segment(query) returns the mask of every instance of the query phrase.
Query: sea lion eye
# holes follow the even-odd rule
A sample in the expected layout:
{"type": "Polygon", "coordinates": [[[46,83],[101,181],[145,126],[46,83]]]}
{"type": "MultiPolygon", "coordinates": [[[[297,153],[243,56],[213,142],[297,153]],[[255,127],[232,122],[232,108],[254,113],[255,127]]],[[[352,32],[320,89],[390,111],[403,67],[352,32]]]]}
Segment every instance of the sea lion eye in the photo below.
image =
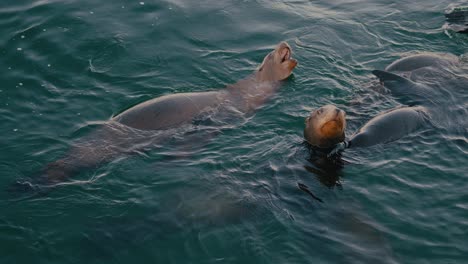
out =
{"type": "Polygon", "coordinates": [[[322,108],[321,108],[317,110],[317,114],[320,114],[318,115],[322,114],[323,110],[322,108]]]}

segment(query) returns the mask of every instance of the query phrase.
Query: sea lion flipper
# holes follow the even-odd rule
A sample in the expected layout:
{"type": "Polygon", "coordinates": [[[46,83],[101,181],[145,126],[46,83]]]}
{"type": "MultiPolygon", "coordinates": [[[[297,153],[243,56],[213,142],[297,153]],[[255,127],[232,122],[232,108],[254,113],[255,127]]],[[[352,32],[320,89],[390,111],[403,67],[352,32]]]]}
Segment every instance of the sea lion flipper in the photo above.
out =
{"type": "Polygon", "coordinates": [[[345,141],[344,142],[338,143],[327,155],[328,158],[330,158],[335,155],[336,155],[341,152],[345,150],[345,149],[349,147],[349,142],[345,141]]]}
{"type": "Polygon", "coordinates": [[[406,78],[400,76],[396,74],[385,71],[379,70],[373,70],[372,73],[377,77],[378,77],[383,86],[391,90],[392,94],[402,100],[404,104],[413,105],[418,104],[427,101],[426,94],[432,92],[423,86],[406,78]]]}
{"type": "Polygon", "coordinates": [[[394,82],[399,84],[400,85],[415,85],[413,84],[415,83],[410,80],[400,76],[386,71],[378,70],[373,70],[372,73],[377,77],[378,77],[380,81],[384,83],[387,82],[394,82]]]}

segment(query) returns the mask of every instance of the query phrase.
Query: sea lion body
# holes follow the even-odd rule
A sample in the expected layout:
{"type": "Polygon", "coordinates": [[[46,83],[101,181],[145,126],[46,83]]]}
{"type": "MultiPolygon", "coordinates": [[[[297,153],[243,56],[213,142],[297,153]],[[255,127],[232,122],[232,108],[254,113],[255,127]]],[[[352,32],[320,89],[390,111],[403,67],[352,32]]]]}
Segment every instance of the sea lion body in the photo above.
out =
{"type": "Polygon", "coordinates": [[[392,72],[407,72],[416,70],[421,68],[428,67],[445,67],[457,65],[459,62],[459,57],[449,54],[421,53],[423,54],[419,54],[413,55],[396,60],[385,68],[385,71],[392,72]]]}
{"type": "Polygon", "coordinates": [[[133,128],[144,130],[158,130],[172,128],[191,121],[201,113],[217,107],[224,101],[227,96],[227,91],[214,91],[212,92],[186,93],[173,94],[160,97],[141,103],[115,116],[112,120],[133,128]]]}
{"type": "Polygon", "coordinates": [[[398,139],[414,131],[423,125],[426,121],[426,114],[423,107],[404,107],[391,110],[380,114],[371,119],[356,132],[348,141],[349,145],[348,147],[366,147],[378,144],[387,143],[398,139]]]}

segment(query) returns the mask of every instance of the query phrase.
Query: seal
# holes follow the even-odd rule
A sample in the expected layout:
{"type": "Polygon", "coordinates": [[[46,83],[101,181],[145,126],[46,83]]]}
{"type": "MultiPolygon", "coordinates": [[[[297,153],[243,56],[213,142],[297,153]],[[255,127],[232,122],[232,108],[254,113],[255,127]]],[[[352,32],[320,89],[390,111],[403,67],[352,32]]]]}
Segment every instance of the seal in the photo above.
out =
{"type": "MultiPolygon", "coordinates": [[[[290,76],[297,63],[292,57],[292,48],[285,42],[281,42],[266,56],[258,69],[250,76],[221,90],[195,93],[183,93],[167,95],[143,102],[126,110],[107,121],[100,127],[77,141],[62,158],[48,164],[37,177],[35,185],[48,186],[61,182],[85,169],[94,168],[119,156],[126,153],[135,152],[148,147],[148,138],[155,137],[159,138],[158,144],[169,138],[172,130],[177,128],[184,124],[188,124],[207,113],[217,112],[221,117],[227,116],[218,113],[230,110],[247,114],[255,110],[273,96],[280,86],[282,81],[290,76]],[[157,131],[168,131],[165,136],[157,131]]],[[[17,182],[15,189],[29,189],[32,185],[29,181],[17,182]]]]}
{"type": "Polygon", "coordinates": [[[393,109],[379,114],[371,119],[349,138],[345,140],[344,136],[346,127],[345,112],[333,105],[327,105],[312,111],[309,117],[306,118],[306,125],[304,131],[304,135],[307,142],[311,145],[315,147],[327,149],[335,147],[330,154],[334,154],[346,148],[355,147],[364,147],[391,142],[396,140],[414,131],[426,122],[426,115],[423,107],[405,107],[393,109]]]}

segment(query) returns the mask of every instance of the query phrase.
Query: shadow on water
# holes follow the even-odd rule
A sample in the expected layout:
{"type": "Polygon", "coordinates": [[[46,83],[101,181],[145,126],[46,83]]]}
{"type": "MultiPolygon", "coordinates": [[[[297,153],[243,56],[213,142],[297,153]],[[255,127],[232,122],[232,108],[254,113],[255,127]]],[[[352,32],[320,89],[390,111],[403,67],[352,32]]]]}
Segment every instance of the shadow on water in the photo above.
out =
{"type": "Polygon", "coordinates": [[[343,175],[342,170],[347,163],[342,159],[341,155],[337,155],[332,157],[327,157],[327,153],[330,151],[315,148],[305,143],[310,155],[307,159],[309,163],[303,167],[309,172],[315,175],[318,180],[325,186],[329,188],[337,187],[341,187],[340,179],[343,175]]]}
{"type": "MultiPolygon", "coordinates": [[[[163,259],[167,258],[175,248],[184,247],[192,247],[200,243],[199,238],[216,230],[224,232],[239,232],[249,223],[255,222],[269,214],[268,210],[263,206],[247,198],[238,195],[229,190],[218,189],[214,190],[194,190],[190,188],[183,188],[184,190],[178,189],[162,195],[158,206],[151,208],[146,207],[135,210],[141,212],[135,212],[121,216],[108,216],[100,218],[94,223],[89,223],[84,233],[80,248],[80,254],[87,259],[105,260],[124,255],[128,249],[133,250],[146,243],[156,245],[154,253],[163,259]]],[[[181,250],[178,254],[178,258],[184,259],[188,253],[181,250]]]]}
{"type": "Polygon", "coordinates": [[[345,176],[347,167],[353,166],[352,161],[344,160],[342,156],[338,155],[332,158],[327,158],[328,150],[313,148],[304,141],[294,155],[293,159],[289,160],[289,168],[294,170],[289,172],[296,175],[295,182],[300,190],[288,194],[288,196],[305,196],[306,199],[295,199],[295,205],[299,211],[295,213],[296,221],[305,221],[306,226],[302,231],[306,237],[311,237],[303,243],[312,244],[317,231],[322,232],[321,236],[325,239],[332,252],[340,255],[340,262],[347,263],[398,263],[391,246],[385,235],[386,229],[367,213],[365,208],[353,197],[342,198],[348,195],[345,188],[343,188],[342,180],[345,176]],[[319,222],[324,225],[326,230],[322,230],[315,224],[319,222]]]}

